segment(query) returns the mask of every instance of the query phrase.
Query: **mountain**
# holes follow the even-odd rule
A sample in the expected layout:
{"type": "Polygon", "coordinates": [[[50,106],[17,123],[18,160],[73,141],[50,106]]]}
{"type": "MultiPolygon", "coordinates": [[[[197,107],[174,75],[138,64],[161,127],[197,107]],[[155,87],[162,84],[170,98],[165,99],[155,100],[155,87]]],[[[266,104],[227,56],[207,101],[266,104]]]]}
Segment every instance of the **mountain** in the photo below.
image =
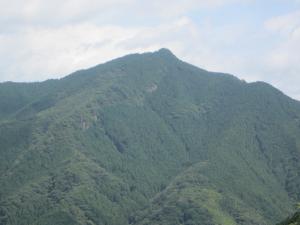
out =
{"type": "Polygon", "coordinates": [[[300,154],[300,103],[286,96],[278,90],[263,82],[247,83],[231,75],[205,71],[180,60],[165,48],[153,53],[133,54],[88,69],[78,71],[62,79],[35,83],[0,83],[0,225],[130,225],[216,225],[262,225],[275,224],[293,211],[294,205],[300,198],[300,154]]]}

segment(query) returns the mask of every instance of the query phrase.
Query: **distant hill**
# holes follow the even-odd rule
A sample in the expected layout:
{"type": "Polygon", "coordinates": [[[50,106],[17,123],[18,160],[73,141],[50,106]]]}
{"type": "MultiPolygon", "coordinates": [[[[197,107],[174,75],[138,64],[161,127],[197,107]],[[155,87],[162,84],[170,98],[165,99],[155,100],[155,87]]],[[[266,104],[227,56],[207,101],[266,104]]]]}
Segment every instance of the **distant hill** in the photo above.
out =
{"type": "Polygon", "coordinates": [[[282,220],[293,211],[293,205],[300,199],[300,103],[288,97],[270,85],[262,82],[246,83],[231,75],[205,71],[180,60],[167,49],[162,49],[156,52],[129,55],[89,69],[78,71],[60,80],[51,80],[39,83],[0,83],[0,225],[9,225],[169,225],[270,225],[282,220]]]}

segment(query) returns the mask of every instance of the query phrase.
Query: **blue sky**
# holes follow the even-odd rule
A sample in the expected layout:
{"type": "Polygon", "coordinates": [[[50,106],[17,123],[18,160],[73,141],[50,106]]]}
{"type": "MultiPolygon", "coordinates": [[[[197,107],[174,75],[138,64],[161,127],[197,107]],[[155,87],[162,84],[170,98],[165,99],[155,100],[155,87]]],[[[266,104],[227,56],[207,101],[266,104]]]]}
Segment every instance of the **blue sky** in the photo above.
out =
{"type": "Polygon", "coordinates": [[[42,0],[0,0],[0,81],[40,81],[51,78],[60,78],[76,70],[89,67],[129,53],[151,51],[164,47],[168,48],[180,58],[205,69],[230,73],[249,82],[260,80],[270,83],[292,97],[300,100],[300,0],[175,0],[171,1],[157,0],[148,1],[142,0],[112,0],[108,1],[94,0],[67,0],[63,1],[55,0],[50,1],[42,0]]]}

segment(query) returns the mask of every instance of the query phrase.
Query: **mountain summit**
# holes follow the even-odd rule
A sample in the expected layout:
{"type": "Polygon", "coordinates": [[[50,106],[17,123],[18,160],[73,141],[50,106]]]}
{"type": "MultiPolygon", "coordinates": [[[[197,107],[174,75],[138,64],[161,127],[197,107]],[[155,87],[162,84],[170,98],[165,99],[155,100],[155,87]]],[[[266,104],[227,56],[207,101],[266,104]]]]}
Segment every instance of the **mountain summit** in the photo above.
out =
{"type": "Polygon", "coordinates": [[[169,49],[165,48],[162,48],[157,51],[157,52],[162,55],[170,57],[176,57],[169,49]]]}
{"type": "Polygon", "coordinates": [[[293,210],[293,205],[300,199],[300,166],[299,162],[300,140],[300,104],[269,85],[261,82],[247,83],[227,74],[208,72],[179,60],[166,48],[153,53],[129,55],[89,69],[78,71],[62,79],[29,84],[13,83],[0,83],[0,225],[26,225],[30,224],[45,225],[105,225],[169,225],[210,225],[214,224],[231,225],[268,225],[280,221],[293,210]]]}

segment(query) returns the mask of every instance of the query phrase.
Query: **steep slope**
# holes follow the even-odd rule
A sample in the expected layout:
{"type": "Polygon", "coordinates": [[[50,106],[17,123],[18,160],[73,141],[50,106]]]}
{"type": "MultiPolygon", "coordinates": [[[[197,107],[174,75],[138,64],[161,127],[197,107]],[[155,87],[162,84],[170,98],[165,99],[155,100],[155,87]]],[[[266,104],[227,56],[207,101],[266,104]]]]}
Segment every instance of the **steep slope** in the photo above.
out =
{"type": "Polygon", "coordinates": [[[300,144],[300,104],[265,83],[245,83],[230,75],[208,72],[178,60],[169,50],[163,49],[154,53],[136,54],[123,57],[87,70],[79,71],[63,79],[31,84],[21,84],[7,83],[0,86],[1,99],[0,108],[0,224],[111,224],[225,224],[271,224],[280,220],[291,211],[295,201],[299,200],[300,172],[299,156],[300,144]]]}

